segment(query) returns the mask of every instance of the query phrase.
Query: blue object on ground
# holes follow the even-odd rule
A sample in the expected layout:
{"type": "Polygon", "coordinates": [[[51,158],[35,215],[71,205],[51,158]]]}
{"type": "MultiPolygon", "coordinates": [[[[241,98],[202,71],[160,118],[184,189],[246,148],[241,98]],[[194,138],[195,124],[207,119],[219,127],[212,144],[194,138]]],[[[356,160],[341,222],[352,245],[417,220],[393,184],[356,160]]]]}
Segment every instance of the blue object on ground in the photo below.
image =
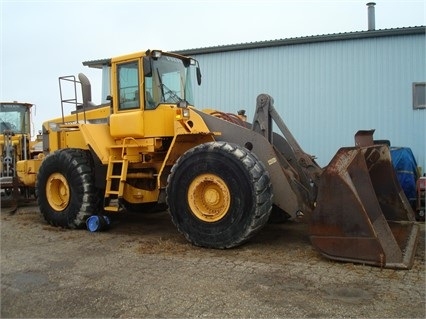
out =
{"type": "Polygon", "coordinates": [[[103,215],[92,215],[94,216],[90,216],[86,221],[86,224],[87,228],[90,232],[94,232],[104,230],[108,228],[110,224],[110,221],[108,217],[103,215]]]}

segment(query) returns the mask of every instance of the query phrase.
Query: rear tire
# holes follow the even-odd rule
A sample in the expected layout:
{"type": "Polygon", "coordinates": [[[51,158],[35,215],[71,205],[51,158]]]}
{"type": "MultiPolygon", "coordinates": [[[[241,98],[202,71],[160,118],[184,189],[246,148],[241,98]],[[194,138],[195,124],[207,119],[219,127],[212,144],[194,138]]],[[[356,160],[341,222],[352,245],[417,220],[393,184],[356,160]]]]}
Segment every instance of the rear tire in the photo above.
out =
{"type": "Polygon", "coordinates": [[[238,145],[225,142],[210,142],[195,147],[183,154],[172,168],[166,189],[168,206],[174,223],[190,242],[196,245],[212,248],[228,248],[240,245],[248,240],[267,223],[272,205],[272,191],[269,175],[264,166],[253,153],[238,145]]]}
{"type": "Polygon", "coordinates": [[[44,159],[37,176],[37,189],[38,197],[37,199],[40,210],[46,221],[52,225],[69,228],[83,228],[88,217],[97,213],[99,208],[100,198],[99,193],[95,186],[92,160],[89,152],[84,150],[76,149],[61,149],[48,156],[44,159]]]}

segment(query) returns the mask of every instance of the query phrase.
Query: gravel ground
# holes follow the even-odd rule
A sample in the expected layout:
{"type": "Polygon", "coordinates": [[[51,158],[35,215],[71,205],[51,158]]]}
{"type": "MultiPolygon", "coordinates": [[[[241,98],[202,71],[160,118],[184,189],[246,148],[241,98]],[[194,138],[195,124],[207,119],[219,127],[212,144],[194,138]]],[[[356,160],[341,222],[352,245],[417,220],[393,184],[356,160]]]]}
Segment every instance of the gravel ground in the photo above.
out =
{"type": "Polygon", "coordinates": [[[148,215],[124,213],[114,216],[111,230],[94,234],[84,230],[66,230],[49,226],[40,215],[36,206],[27,205],[11,215],[2,211],[1,218],[1,318],[41,317],[70,318],[120,317],[169,318],[281,318],[287,317],[368,318],[425,318],[425,227],[421,223],[421,237],[413,269],[406,271],[335,262],[324,259],[309,244],[306,225],[297,223],[271,224],[247,244],[232,250],[210,250],[192,246],[178,233],[166,212],[148,215]]]}

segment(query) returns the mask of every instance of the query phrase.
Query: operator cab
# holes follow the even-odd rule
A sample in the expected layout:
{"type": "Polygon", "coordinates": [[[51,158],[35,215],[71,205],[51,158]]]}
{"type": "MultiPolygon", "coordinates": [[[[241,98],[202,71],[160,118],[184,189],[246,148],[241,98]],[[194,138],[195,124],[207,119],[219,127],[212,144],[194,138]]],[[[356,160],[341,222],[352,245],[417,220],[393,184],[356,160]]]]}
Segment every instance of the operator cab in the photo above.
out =
{"type": "Polygon", "coordinates": [[[142,59],[136,54],[133,59],[131,56],[120,57],[116,62],[116,78],[117,92],[114,94],[118,112],[123,111],[138,109],[142,106],[144,110],[150,110],[155,109],[162,104],[175,104],[181,107],[194,104],[193,99],[193,86],[192,81],[193,74],[191,66],[197,66],[196,71],[198,84],[201,84],[201,77],[197,61],[191,58],[187,58],[155,50],[146,52],[142,59]]]}
{"type": "Polygon", "coordinates": [[[28,103],[8,102],[2,102],[0,105],[0,134],[2,134],[6,131],[12,132],[15,134],[30,134],[30,109],[33,105],[28,103]]]}
{"type": "Polygon", "coordinates": [[[110,117],[110,133],[115,138],[122,138],[127,137],[140,138],[157,136],[174,136],[172,123],[176,116],[176,108],[186,108],[190,105],[194,105],[193,90],[194,76],[200,86],[201,82],[201,75],[198,63],[195,59],[157,50],[148,50],[111,59],[111,91],[112,113],[110,117]]]}

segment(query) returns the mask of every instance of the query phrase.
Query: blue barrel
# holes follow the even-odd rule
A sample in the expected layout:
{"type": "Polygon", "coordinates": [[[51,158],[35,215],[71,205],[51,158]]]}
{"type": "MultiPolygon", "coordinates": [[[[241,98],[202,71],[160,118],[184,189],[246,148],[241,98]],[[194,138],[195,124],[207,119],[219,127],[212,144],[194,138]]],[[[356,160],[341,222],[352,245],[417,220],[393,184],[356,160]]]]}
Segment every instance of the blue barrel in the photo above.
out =
{"type": "Polygon", "coordinates": [[[395,169],[397,176],[399,182],[407,198],[412,205],[415,204],[416,198],[416,182],[418,177],[417,174],[417,164],[414,156],[410,148],[406,147],[393,147],[390,149],[391,155],[392,163],[395,169]]]}
{"type": "Polygon", "coordinates": [[[86,221],[86,224],[87,228],[90,232],[94,232],[101,231],[107,229],[110,225],[110,220],[107,216],[101,215],[92,215],[94,216],[90,216],[86,221]]]}

